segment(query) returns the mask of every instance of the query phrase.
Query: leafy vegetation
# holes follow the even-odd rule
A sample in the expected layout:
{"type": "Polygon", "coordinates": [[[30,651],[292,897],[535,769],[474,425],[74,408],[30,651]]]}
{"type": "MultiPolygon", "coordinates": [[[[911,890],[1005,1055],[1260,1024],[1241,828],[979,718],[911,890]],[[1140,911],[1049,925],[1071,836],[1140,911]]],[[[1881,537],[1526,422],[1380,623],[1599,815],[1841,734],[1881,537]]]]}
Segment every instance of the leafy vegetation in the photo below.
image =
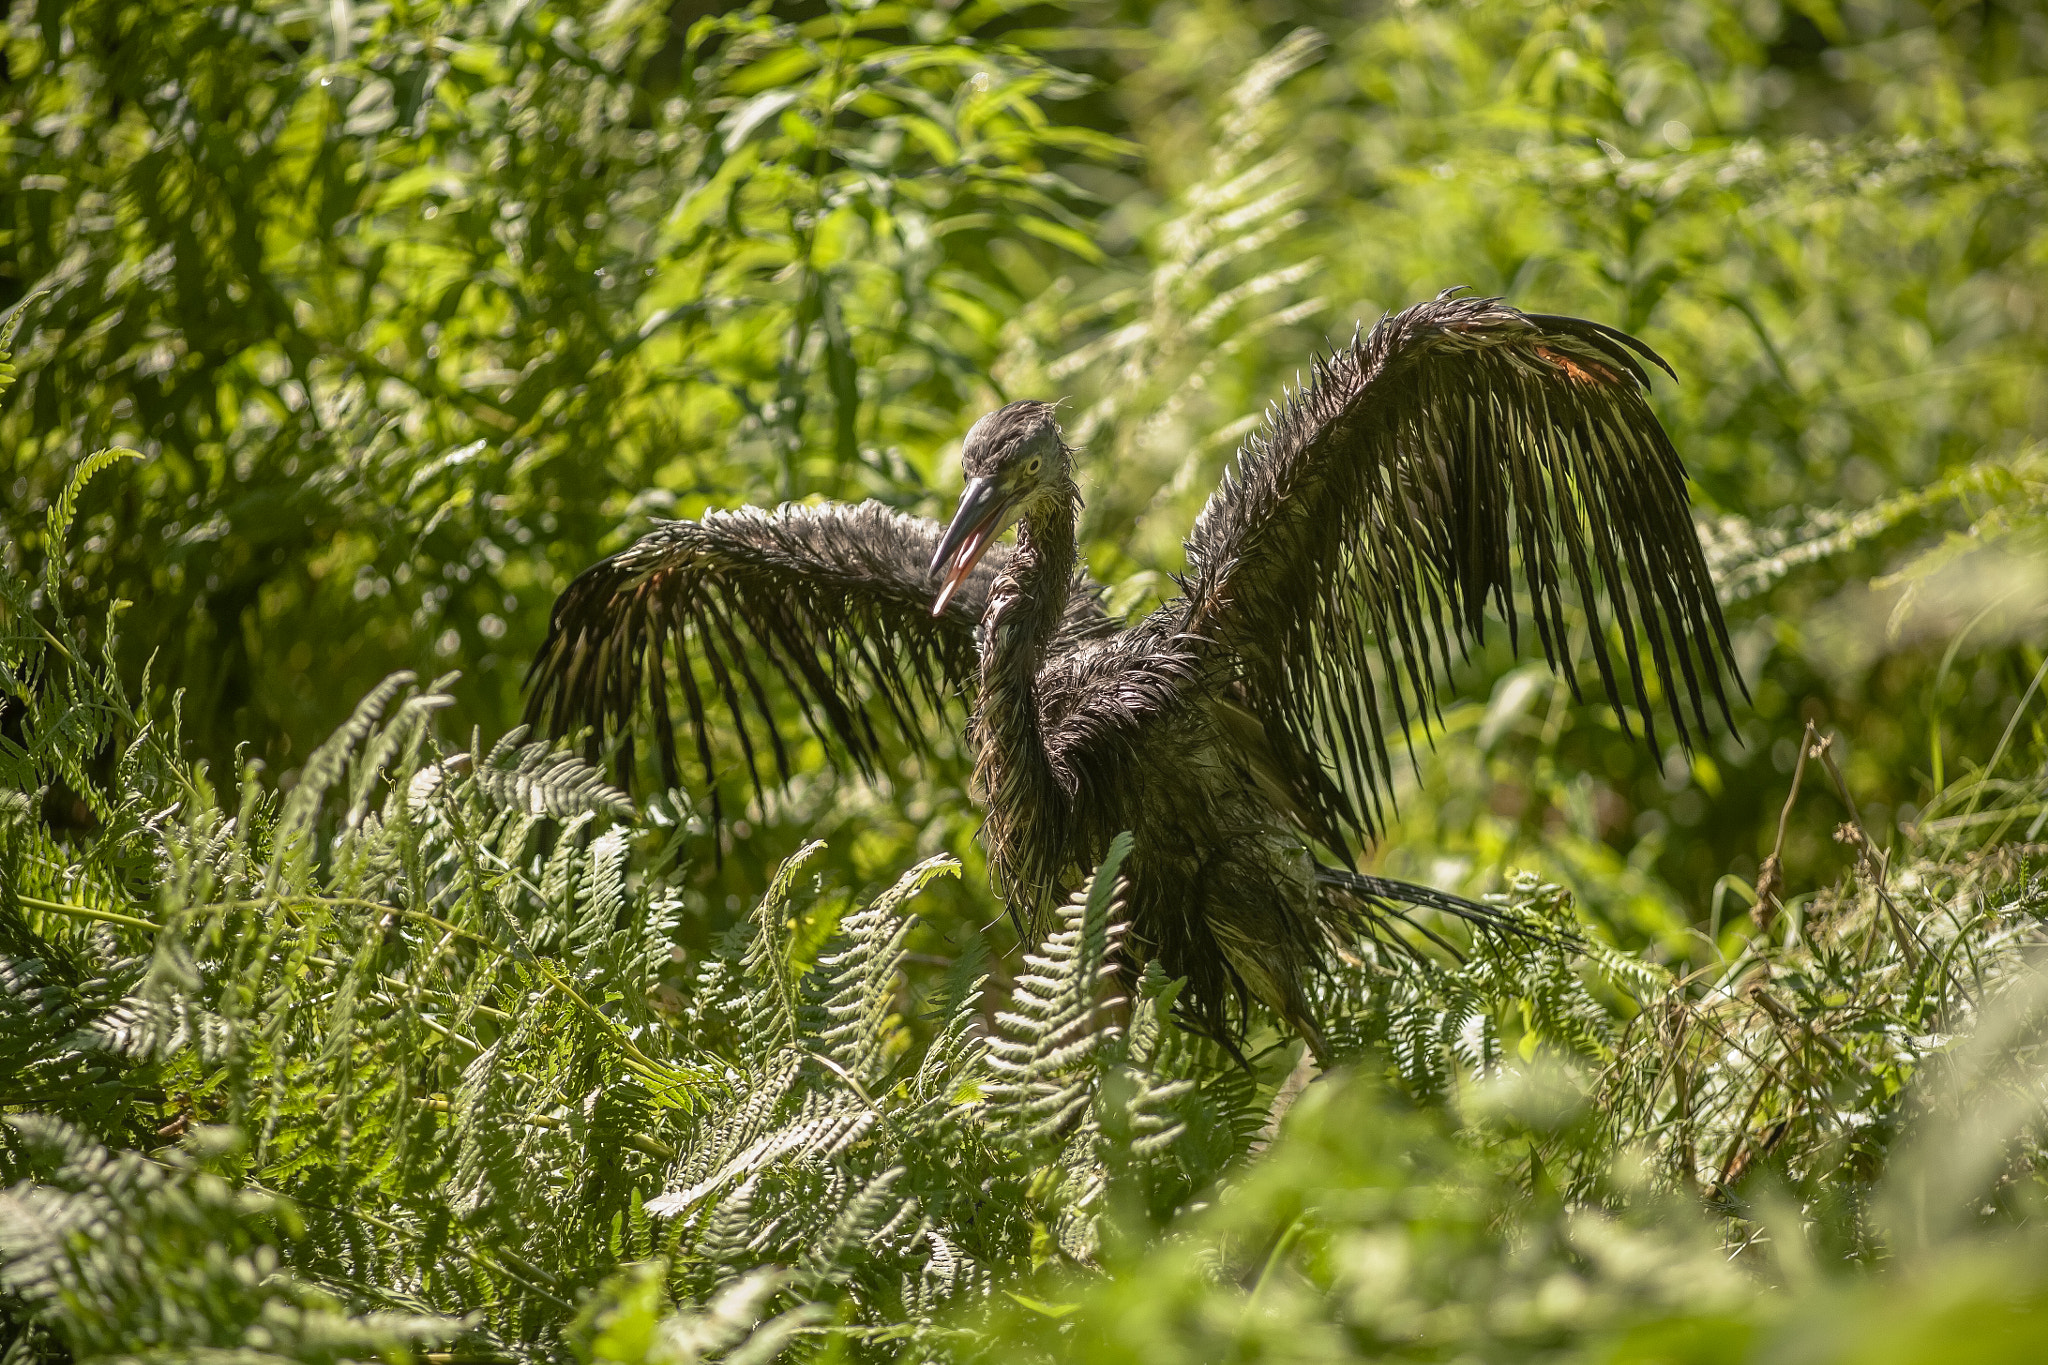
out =
{"type": "Polygon", "coordinates": [[[9,1365],[95,1358],[651,1362],[833,1358],[2032,1359],[2048,1336],[2041,1146],[2048,561],[2045,24],[2030,6],[1441,5],[792,6],[711,14],[654,3],[23,4],[4,20],[0,585],[0,1350],[9,1365]],[[1133,610],[1180,564],[1174,539],[1258,411],[1325,336],[1454,283],[1641,332],[1685,378],[1657,399],[1690,468],[1753,703],[1698,755],[1645,753],[1499,640],[1468,662],[1380,859],[1389,870],[1495,900],[1529,929],[1415,966],[1363,949],[1318,986],[1346,1065],[1302,1088],[1297,1043],[1261,1028],[1241,1065],[1174,1023],[1172,980],[1112,999],[1119,852],[1028,952],[987,895],[957,755],[863,788],[815,751],[716,848],[687,792],[626,792],[517,727],[518,679],[565,577],[662,516],[786,496],[870,497],[933,514],[964,426],[999,397],[1063,393],[1085,461],[1090,565],[1133,610]]]}

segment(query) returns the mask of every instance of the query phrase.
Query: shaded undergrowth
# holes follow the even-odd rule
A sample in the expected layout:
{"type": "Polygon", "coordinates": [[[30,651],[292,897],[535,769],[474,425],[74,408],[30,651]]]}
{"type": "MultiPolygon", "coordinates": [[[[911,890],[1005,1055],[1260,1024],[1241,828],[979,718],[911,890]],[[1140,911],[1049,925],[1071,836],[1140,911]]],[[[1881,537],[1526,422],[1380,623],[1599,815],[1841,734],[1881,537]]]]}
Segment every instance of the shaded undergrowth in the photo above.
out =
{"type": "MultiPolygon", "coordinates": [[[[522,736],[452,745],[434,727],[447,693],[401,674],[374,690],[281,791],[252,763],[226,784],[180,757],[175,716],[138,711],[109,664],[120,608],[100,623],[69,618],[55,577],[5,586],[1,663],[11,708],[0,819],[1,1278],[8,1359],[349,1359],[425,1349],[437,1360],[1005,1356],[1028,1342],[1061,1359],[1236,1351],[1315,1358],[1472,1348],[1505,1359],[1681,1339],[1705,1350],[1795,1336],[1861,1304],[1858,1276],[1995,1257],[1999,1271],[1970,1287],[2032,1323],[2048,1271],[2035,1243],[2045,885],[2029,837],[2047,780],[1976,774],[1895,849],[1873,844],[1824,739],[1808,734],[1797,801],[1838,800],[1859,868],[1836,886],[1793,889],[1766,875],[1741,950],[1685,977],[1582,934],[1564,893],[1524,877],[1500,901],[1531,933],[1475,939],[1421,964],[1363,943],[1331,967],[1320,1001],[1351,1064],[1312,1084],[1274,1138],[1268,1120],[1299,1046],[1255,1031],[1246,1067],[1174,1022],[1175,983],[1149,973],[1134,1000],[1113,1000],[1122,841],[1047,938],[995,983],[971,954],[913,994],[904,949],[920,891],[959,866],[933,857],[876,895],[832,897],[790,858],[746,921],[694,959],[676,949],[682,795],[635,808],[585,763],[522,736]],[[1833,1278],[1839,1297],[1793,1301],[1770,1291],[1833,1278]],[[49,821],[59,796],[90,808],[84,830],[49,821]]],[[[50,514],[60,555],[70,498],[50,514]]]]}

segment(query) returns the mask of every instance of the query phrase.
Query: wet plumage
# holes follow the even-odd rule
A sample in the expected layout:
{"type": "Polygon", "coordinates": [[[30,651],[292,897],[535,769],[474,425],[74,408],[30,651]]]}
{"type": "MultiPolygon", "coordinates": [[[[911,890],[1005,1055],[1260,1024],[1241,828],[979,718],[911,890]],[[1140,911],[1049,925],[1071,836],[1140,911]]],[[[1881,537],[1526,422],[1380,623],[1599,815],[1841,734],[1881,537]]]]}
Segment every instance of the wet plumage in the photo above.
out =
{"type": "Polygon", "coordinates": [[[1593,666],[1609,699],[1656,743],[1653,687],[1676,734],[1689,744],[1726,705],[1729,641],[1691,521],[1680,460],[1646,402],[1648,347],[1601,325],[1448,294],[1390,317],[1322,362],[1241,450],[1188,536],[1183,594],[1135,623],[1111,621],[1075,553],[1079,489],[1050,404],[1016,402],[978,421],[962,447],[967,485],[951,527],[874,506],[750,509],[667,524],[577,579],[561,596],[530,676],[530,716],[551,730],[627,735],[620,763],[630,773],[632,720],[645,707],[667,782],[677,784],[678,720],[708,777],[713,708],[725,710],[755,784],[791,768],[768,686],[793,692],[811,729],[868,773],[891,741],[922,749],[934,715],[966,719],[993,878],[1027,933],[1127,829],[1129,943],[1190,983],[1182,998],[1191,1021],[1225,1039],[1241,1026],[1246,998],[1260,999],[1320,1045],[1303,986],[1333,946],[1380,927],[1401,903],[1486,915],[1452,896],[1359,875],[1353,859],[1382,829],[1400,734],[1435,710],[1437,685],[1454,656],[1480,637],[1488,606],[1518,632],[1517,574],[1544,654],[1578,688],[1567,644],[1568,601],[1586,615],[1593,666]]]}

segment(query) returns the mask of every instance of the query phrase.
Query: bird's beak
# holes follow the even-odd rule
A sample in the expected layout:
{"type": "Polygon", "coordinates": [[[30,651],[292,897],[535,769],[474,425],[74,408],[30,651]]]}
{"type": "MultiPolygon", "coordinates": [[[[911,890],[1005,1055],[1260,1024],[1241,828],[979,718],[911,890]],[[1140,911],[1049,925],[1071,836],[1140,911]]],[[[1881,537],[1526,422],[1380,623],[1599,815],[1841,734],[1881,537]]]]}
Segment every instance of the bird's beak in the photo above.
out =
{"type": "Polygon", "coordinates": [[[936,575],[943,567],[946,575],[932,608],[933,617],[941,615],[950,599],[972,571],[993,539],[1002,530],[1002,517],[1010,502],[994,478],[970,478],[964,489],[954,517],[942,537],[931,562],[930,571],[936,575]]]}

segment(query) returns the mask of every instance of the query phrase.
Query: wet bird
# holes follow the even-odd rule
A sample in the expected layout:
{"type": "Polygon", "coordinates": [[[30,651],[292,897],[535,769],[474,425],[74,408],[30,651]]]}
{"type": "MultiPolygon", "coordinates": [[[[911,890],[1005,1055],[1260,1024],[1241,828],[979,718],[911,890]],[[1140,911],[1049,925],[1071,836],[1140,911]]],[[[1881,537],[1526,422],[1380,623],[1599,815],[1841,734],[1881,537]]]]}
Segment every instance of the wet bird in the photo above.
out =
{"type": "Polygon", "coordinates": [[[529,678],[529,717],[552,731],[622,736],[621,772],[633,770],[633,720],[644,700],[668,784],[678,784],[672,690],[681,697],[693,746],[716,796],[712,709],[724,708],[758,794],[765,747],[785,780],[792,767],[767,683],[779,678],[811,731],[871,775],[891,742],[926,750],[933,716],[963,707],[992,878],[1028,936],[1126,830],[1136,839],[1125,867],[1131,970],[1148,957],[1187,982],[1180,1004],[1190,1023],[1228,1043],[1261,1001],[1328,1055],[1307,987],[1330,953],[1417,904],[1484,920],[1490,912],[1454,896],[1358,873],[1355,859],[1383,829],[1400,738],[1436,715],[1439,680],[1497,613],[1514,639],[1526,612],[1549,662],[1576,688],[1572,614],[1625,728],[1632,708],[1654,748],[1653,691],[1685,744],[1708,729],[1708,702],[1726,720],[1730,643],[1690,515],[1682,464],[1647,402],[1647,361],[1671,369],[1641,341],[1596,322],[1532,313],[1453,291],[1389,317],[1324,359],[1241,449],[1189,533],[1181,595],[1133,623],[1111,620],[1077,556],[1078,483],[1052,404],[1016,401],[976,421],[961,450],[966,485],[949,526],[865,504],[745,509],[663,524],[565,589],[529,678]]]}

